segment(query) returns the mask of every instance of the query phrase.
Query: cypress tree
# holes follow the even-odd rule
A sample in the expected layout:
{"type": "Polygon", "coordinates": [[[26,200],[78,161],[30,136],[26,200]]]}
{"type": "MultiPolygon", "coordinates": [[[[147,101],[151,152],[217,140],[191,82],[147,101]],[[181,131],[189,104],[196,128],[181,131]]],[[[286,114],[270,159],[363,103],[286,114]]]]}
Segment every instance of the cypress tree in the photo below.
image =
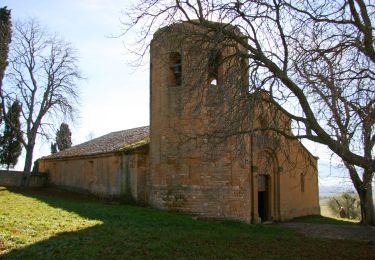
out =
{"type": "Polygon", "coordinates": [[[68,125],[69,124],[63,123],[60,125],[60,129],[57,131],[56,136],[56,143],[59,151],[62,151],[66,149],[71,147],[72,143],[71,138],[71,132],[68,125]]]}
{"type": "Polygon", "coordinates": [[[51,154],[57,153],[57,144],[52,142],[51,145],[50,149],[51,147],[51,154]]]}
{"type": "Polygon", "coordinates": [[[22,110],[21,104],[16,100],[12,105],[8,107],[7,117],[9,118],[12,123],[13,127],[12,128],[6,120],[5,122],[4,131],[0,141],[0,164],[6,165],[7,169],[12,168],[17,164],[18,158],[22,151],[22,138],[19,134],[21,125],[20,120],[21,108],[22,110]]]}
{"type": "MultiPolygon", "coordinates": [[[[0,8],[0,88],[2,88],[2,83],[4,76],[5,70],[7,66],[8,62],[7,61],[9,49],[9,44],[11,40],[11,19],[10,10],[7,9],[7,7],[2,7],[4,8],[0,8]]],[[[0,114],[0,125],[2,122],[3,117],[1,113],[0,114]]],[[[1,103],[0,106],[0,113],[3,109],[3,107],[1,103]]]]}
{"type": "Polygon", "coordinates": [[[11,40],[11,21],[10,10],[7,9],[7,7],[2,7],[4,8],[0,8],[0,86],[1,86],[4,75],[4,71],[5,71],[7,65],[7,61],[9,46],[9,44],[11,40]]]}

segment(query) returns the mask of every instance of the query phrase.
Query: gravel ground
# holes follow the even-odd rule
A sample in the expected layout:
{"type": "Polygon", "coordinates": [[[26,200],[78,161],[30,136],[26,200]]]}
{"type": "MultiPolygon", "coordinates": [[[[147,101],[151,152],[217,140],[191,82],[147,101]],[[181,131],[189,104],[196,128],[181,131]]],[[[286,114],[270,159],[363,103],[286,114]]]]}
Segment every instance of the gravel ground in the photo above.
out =
{"type": "Polygon", "coordinates": [[[307,223],[291,222],[286,223],[282,223],[279,225],[293,229],[302,234],[323,237],[339,239],[359,240],[366,241],[370,243],[375,245],[375,229],[374,227],[355,225],[345,225],[325,224],[307,223]]]}

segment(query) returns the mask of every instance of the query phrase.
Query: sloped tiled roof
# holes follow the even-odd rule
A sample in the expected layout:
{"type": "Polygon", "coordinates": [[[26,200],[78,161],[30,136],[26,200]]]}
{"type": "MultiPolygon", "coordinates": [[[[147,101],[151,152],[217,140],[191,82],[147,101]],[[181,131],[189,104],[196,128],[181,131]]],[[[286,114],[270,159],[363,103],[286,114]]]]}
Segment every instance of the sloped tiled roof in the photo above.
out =
{"type": "Polygon", "coordinates": [[[105,135],[91,140],[62,151],[42,158],[43,159],[49,159],[71,157],[85,156],[99,154],[109,153],[119,151],[125,151],[149,143],[149,126],[140,127],[111,133],[105,135]]]}

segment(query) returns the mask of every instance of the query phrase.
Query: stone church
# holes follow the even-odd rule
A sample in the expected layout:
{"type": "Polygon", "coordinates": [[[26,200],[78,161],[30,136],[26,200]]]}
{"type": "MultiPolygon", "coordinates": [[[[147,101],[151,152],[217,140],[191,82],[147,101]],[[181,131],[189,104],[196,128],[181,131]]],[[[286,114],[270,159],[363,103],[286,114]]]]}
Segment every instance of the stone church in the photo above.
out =
{"type": "MultiPolygon", "coordinates": [[[[124,197],[152,207],[169,210],[176,210],[205,217],[235,219],[251,223],[270,221],[280,221],[295,217],[320,213],[318,191],[317,160],[298,140],[292,138],[291,121],[282,111],[267,92],[249,88],[248,57],[244,48],[226,37],[220,30],[210,30],[186,23],[180,23],[163,28],[156,32],[150,45],[150,126],[111,133],[55,154],[44,157],[39,161],[39,170],[48,174],[49,185],[109,197],[124,197]]],[[[242,37],[241,31],[229,25],[222,25],[230,27],[234,37],[242,37]]]]}

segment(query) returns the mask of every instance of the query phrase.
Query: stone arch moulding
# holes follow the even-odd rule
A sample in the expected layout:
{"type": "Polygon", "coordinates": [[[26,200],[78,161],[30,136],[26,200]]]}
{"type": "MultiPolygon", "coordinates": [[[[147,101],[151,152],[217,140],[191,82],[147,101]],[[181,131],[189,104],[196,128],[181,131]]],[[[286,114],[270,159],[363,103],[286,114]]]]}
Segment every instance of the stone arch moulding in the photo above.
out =
{"type": "Polygon", "coordinates": [[[256,171],[254,183],[254,192],[253,192],[255,207],[254,206],[255,213],[254,215],[258,217],[261,222],[271,221],[275,220],[279,220],[280,216],[280,176],[278,173],[278,161],[275,152],[269,149],[264,149],[256,153],[255,161],[256,171]]]}

